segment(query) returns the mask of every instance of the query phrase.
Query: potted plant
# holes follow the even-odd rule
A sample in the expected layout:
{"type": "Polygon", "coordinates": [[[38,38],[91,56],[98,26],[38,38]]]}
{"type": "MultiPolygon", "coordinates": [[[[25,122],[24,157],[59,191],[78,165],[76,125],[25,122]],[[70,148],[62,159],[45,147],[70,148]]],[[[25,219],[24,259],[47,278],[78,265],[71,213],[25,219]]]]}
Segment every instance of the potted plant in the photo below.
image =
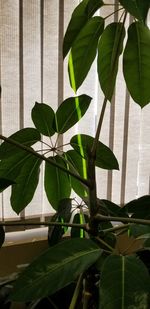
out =
{"type": "MultiPolygon", "coordinates": [[[[10,185],[12,186],[11,203],[13,210],[18,214],[25,208],[32,199],[37,186],[41,163],[45,163],[45,176],[44,185],[48,200],[56,212],[49,223],[42,222],[36,224],[49,226],[48,236],[50,248],[29,265],[18,278],[9,297],[14,301],[27,303],[29,308],[38,308],[41,299],[48,297],[52,308],[94,308],[105,309],[150,308],[150,287],[149,264],[144,258],[149,255],[150,241],[150,195],[144,196],[130,202],[122,207],[97,196],[97,185],[95,173],[96,167],[111,170],[120,168],[117,159],[111,150],[99,140],[106,107],[111,101],[115,86],[118,68],[119,57],[123,53],[123,73],[128,90],[134,101],[143,108],[150,102],[150,31],[146,24],[146,20],[150,4],[149,0],[141,1],[119,0],[119,9],[122,13],[119,22],[110,23],[105,27],[105,18],[94,14],[106,3],[100,0],[83,0],[74,10],[64,38],[63,51],[64,58],[70,51],[68,65],[70,84],[76,95],[64,100],[56,112],[46,103],[36,103],[32,110],[31,115],[35,128],[25,128],[8,137],[0,136],[3,142],[0,148],[0,165],[1,191],[10,185]],[[77,91],[86,78],[97,53],[97,68],[100,85],[103,92],[104,98],[95,137],[80,133],[72,137],[69,143],[71,148],[65,152],[65,146],[61,152],[57,142],[60,134],[64,134],[83,117],[91,102],[92,98],[85,94],[77,95],[77,91]],[[55,303],[58,293],[65,293],[65,288],[70,291],[69,304],[65,305],[55,303]],[[125,234],[129,242],[120,252],[117,245],[120,234],[125,234]],[[127,31],[127,39],[125,43],[125,24],[128,13],[133,16],[133,21],[127,31]],[[43,144],[41,153],[32,147],[37,141],[43,144]],[[82,201],[77,201],[71,198],[72,188],[82,201]],[[41,135],[49,137],[49,141],[45,146],[41,135]],[[66,239],[62,237],[70,227],[70,237],[66,239]],[[136,248],[131,245],[130,240],[132,236],[137,243],[136,248]],[[53,134],[57,134],[56,143],[51,142],[53,134]],[[74,208],[79,211],[74,212],[74,208]],[[112,224],[117,221],[117,225],[112,224]]],[[[4,237],[3,226],[8,224],[1,222],[1,228],[2,244],[4,237]]]]}

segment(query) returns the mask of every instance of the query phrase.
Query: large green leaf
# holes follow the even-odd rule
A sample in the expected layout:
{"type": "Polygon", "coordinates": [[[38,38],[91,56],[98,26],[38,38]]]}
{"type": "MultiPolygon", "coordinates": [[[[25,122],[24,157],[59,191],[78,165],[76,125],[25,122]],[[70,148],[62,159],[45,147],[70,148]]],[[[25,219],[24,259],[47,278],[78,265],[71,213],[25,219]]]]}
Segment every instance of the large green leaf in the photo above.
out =
{"type": "Polygon", "coordinates": [[[73,44],[72,47],[69,58],[69,67],[68,65],[70,81],[71,86],[75,92],[80,86],[83,82],[88,73],[93,62],[95,58],[97,50],[97,46],[99,38],[103,31],[104,27],[104,19],[101,17],[96,16],[96,17],[91,18],[80,32],[73,44]]]}
{"type": "Polygon", "coordinates": [[[125,35],[125,31],[124,27],[122,23],[110,23],[106,28],[102,34],[98,47],[98,63],[97,65],[100,84],[106,98],[110,100],[111,100],[114,90],[118,69],[118,65],[119,57],[122,52],[123,46],[123,42],[125,35]]]}
{"type": "Polygon", "coordinates": [[[38,299],[42,297],[48,296],[59,290],[75,280],[79,275],[95,262],[101,256],[101,251],[97,245],[92,241],[88,239],[71,239],[63,242],[54,246],[55,247],[50,248],[34,261],[22,274],[15,284],[11,299],[18,301],[26,301],[38,299]]]}
{"type": "Polygon", "coordinates": [[[150,1],[148,0],[119,0],[120,2],[129,13],[135,17],[140,21],[141,21],[145,22],[146,20],[147,14],[150,7],[150,1]]]}
{"type": "Polygon", "coordinates": [[[75,97],[71,97],[65,100],[59,107],[56,113],[56,119],[55,123],[54,128],[58,133],[63,133],[65,132],[79,121],[85,113],[88,108],[92,98],[86,95],[82,95],[75,97]]]}
{"type": "Polygon", "coordinates": [[[55,119],[55,115],[53,110],[49,105],[42,103],[37,103],[36,101],[35,105],[32,110],[32,119],[36,128],[38,129],[41,134],[48,136],[52,136],[55,132],[53,128],[53,122],[55,119]]]}
{"type": "Polygon", "coordinates": [[[135,199],[127,203],[124,207],[128,212],[128,213],[132,214],[132,217],[137,218],[141,218],[146,219],[150,218],[150,195],[146,195],[136,199],[135,199]]]}
{"type": "MultiPolygon", "coordinates": [[[[66,152],[66,154],[67,160],[71,163],[69,164],[68,165],[68,169],[72,171],[73,172],[78,172],[79,175],[85,179],[87,179],[87,164],[86,160],[79,155],[75,150],[70,150],[66,152]]],[[[71,176],[70,175],[72,189],[81,197],[85,197],[88,195],[88,191],[86,187],[79,181],[73,177],[71,176]]]]}
{"type": "Polygon", "coordinates": [[[15,182],[6,178],[0,177],[0,192],[1,192],[11,185],[15,183],[15,182]]]}
{"type": "Polygon", "coordinates": [[[96,11],[99,8],[104,4],[102,0],[83,0],[75,9],[73,13],[67,29],[65,35],[63,45],[63,55],[64,59],[65,57],[69,51],[73,43],[83,27],[96,11]]]}
{"type": "MultiPolygon", "coordinates": [[[[29,147],[30,146],[41,140],[41,137],[39,132],[34,128],[25,128],[18,131],[9,137],[10,138],[15,141],[19,142],[19,143],[29,147]]],[[[1,145],[0,148],[0,159],[5,159],[10,157],[11,156],[16,154],[16,152],[22,151],[17,147],[4,141],[1,145]]]]}
{"type": "Polygon", "coordinates": [[[11,155],[8,159],[0,161],[0,176],[1,178],[5,178],[15,182],[18,176],[23,165],[26,160],[30,155],[30,154],[24,151],[20,151],[18,152],[12,156],[11,155]]]}
{"type": "Polygon", "coordinates": [[[143,308],[148,309],[148,296],[150,289],[150,279],[148,271],[143,262],[142,262],[134,256],[118,256],[112,255],[107,258],[104,263],[102,269],[100,284],[100,300],[99,309],[122,309],[139,308],[143,308]]]}
{"type": "Polygon", "coordinates": [[[123,60],[123,70],[126,83],[129,91],[134,101],[142,107],[146,106],[150,101],[150,45],[150,30],[145,26],[142,23],[136,22],[131,24],[128,30],[128,37],[124,53],[123,60]]]}
{"type": "Polygon", "coordinates": [[[12,186],[11,200],[11,204],[14,211],[18,214],[27,206],[32,199],[34,195],[37,185],[38,185],[39,175],[40,170],[39,167],[42,161],[42,160],[32,155],[29,155],[29,156],[24,163],[21,169],[17,178],[16,179],[16,184],[12,186]]]}
{"type": "MultiPolygon", "coordinates": [[[[98,143],[96,154],[96,166],[100,167],[100,168],[112,170],[113,169],[119,169],[118,163],[116,158],[112,151],[105,145],[103,143],[99,142],[98,143]]],[[[88,155],[88,150],[91,149],[93,144],[94,138],[90,136],[82,134],[78,134],[78,135],[73,136],[70,142],[71,146],[83,157],[86,159],[87,159],[88,155]]]]}
{"type": "MultiPolygon", "coordinates": [[[[71,189],[70,181],[69,177],[66,173],[62,171],[58,168],[54,166],[53,166],[46,162],[45,167],[45,179],[44,181],[45,185],[45,189],[47,197],[50,203],[55,210],[59,209],[58,208],[59,201],[65,198],[69,198],[70,197],[71,189]]],[[[50,157],[50,159],[66,168],[67,168],[66,164],[63,159],[59,156],[54,156],[56,157],[50,157]]]]}

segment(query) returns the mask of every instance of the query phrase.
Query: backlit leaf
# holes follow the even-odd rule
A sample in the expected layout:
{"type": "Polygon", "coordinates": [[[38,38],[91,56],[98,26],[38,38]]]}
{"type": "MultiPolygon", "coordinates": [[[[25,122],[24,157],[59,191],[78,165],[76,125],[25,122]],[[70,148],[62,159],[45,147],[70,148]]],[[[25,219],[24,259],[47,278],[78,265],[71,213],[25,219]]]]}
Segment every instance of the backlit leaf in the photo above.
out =
{"type": "Polygon", "coordinates": [[[29,155],[29,156],[24,163],[21,169],[17,178],[16,179],[16,184],[12,186],[11,200],[11,204],[14,211],[18,214],[29,204],[33,197],[39,180],[39,171],[40,173],[39,167],[42,161],[38,158],[32,155],[29,155]]]}
{"type": "Polygon", "coordinates": [[[102,268],[100,284],[100,298],[99,309],[114,309],[119,308],[123,309],[136,308],[144,308],[148,309],[148,297],[150,289],[150,278],[148,272],[148,270],[142,261],[141,261],[134,256],[118,256],[112,255],[107,258],[103,264],[102,268]]]}
{"type": "Polygon", "coordinates": [[[102,0],[83,0],[75,9],[73,13],[70,21],[65,34],[63,45],[63,55],[64,59],[65,57],[69,51],[72,46],[73,43],[80,32],[81,30],[92,16],[96,11],[99,8],[104,4],[102,0]]]}
{"type": "Polygon", "coordinates": [[[142,23],[136,22],[131,24],[128,30],[128,37],[124,53],[123,60],[123,70],[126,83],[131,96],[136,103],[138,103],[142,108],[150,102],[150,45],[150,30],[145,26],[142,23]]]}
{"type": "Polygon", "coordinates": [[[20,276],[20,277],[16,282],[11,297],[12,300],[24,302],[25,301],[34,300],[48,296],[54,293],[67,285],[77,279],[78,276],[87,269],[100,257],[101,251],[97,245],[92,241],[88,239],[79,239],[75,238],[70,240],[64,241],[50,248],[46,251],[39,257],[28,267],[25,270],[20,276]]]}
{"type": "Polygon", "coordinates": [[[101,17],[96,16],[90,19],[85,26],[80,32],[73,44],[72,47],[69,58],[69,67],[68,65],[70,81],[71,86],[75,92],[76,92],[79,87],[80,87],[88,73],[93,62],[95,58],[97,50],[97,46],[99,38],[103,31],[104,27],[104,19],[101,17]]]}
{"type": "Polygon", "coordinates": [[[65,132],[79,121],[85,113],[88,108],[92,98],[86,95],[82,95],[75,97],[71,97],[65,100],[59,107],[56,113],[56,118],[55,122],[56,124],[54,128],[58,133],[63,133],[65,132]]]}
{"type": "MultiPolygon", "coordinates": [[[[78,173],[82,178],[87,179],[87,164],[86,160],[79,155],[75,150],[70,150],[66,152],[67,160],[71,163],[69,164],[68,165],[68,169],[72,171],[73,172],[78,172],[78,173]]],[[[85,197],[88,195],[88,191],[86,187],[79,181],[73,177],[71,175],[70,177],[71,181],[71,185],[74,191],[81,197],[85,197]]]]}
{"type": "MultiPolygon", "coordinates": [[[[98,143],[96,154],[96,166],[100,167],[100,168],[112,170],[113,169],[119,169],[118,163],[116,158],[112,151],[105,145],[103,143],[99,142],[98,143]]],[[[90,136],[82,134],[80,134],[72,137],[70,143],[73,148],[84,158],[87,159],[88,154],[88,150],[91,149],[93,144],[94,138],[90,136]]]]}
{"type": "Polygon", "coordinates": [[[118,68],[119,57],[122,52],[123,46],[123,42],[125,34],[125,30],[123,24],[121,23],[110,23],[106,28],[102,34],[102,35],[99,42],[98,49],[98,73],[100,84],[106,98],[110,100],[111,100],[114,90],[118,68]]]}
{"type": "MultiPolygon", "coordinates": [[[[69,177],[66,173],[62,171],[58,168],[54,166],[53,166],[46,162],[45,167],[45,179],[44,181],[46,194],[49,201],[53,208],[56,210],[58,209],[59,201],[65,198],[69,198],[70,197],[71,189],[69,177]]],[[[56,157],[50,157],[50,159],[66,168],[67,168],[66,164],[63,159],[59,156],[54,156],[56,157]]]]}
{"type": "MultiPolygon", "coordinates": [[[[30,146],[41,140],[41,137],[39,132],[34,128],[24,128],[9,136],[9,138],[22,144],[29,147],[30,146]]],[[[5,159],[16,154],[16,153],[21,151],[22,153],[22,150],[15,146],[4,141],[0,146],[0,159],[5,159]]]]}
{"type": "Polygon", "coordinates": [[[52,136],[55,132],[53,128],[53,123],[55,116],[53,109],[48,105],[43,103],[37,103],[36,101],[35,105],[32,110],[32,119],[36,128],[40,131],[39,132],[46,136],[52,136]]]}
{"type": "Polygon", "coordinates": [[[4,178],[0,177],[0,192],[1,192],[11,185],[15,183],[15,182],[6,178],[4,178]]]}
{"type": "Polygon", "coordinates": [[[5,160],[5,159],[0,162],[0,178],[5,178],[15,182],[18,176],[23,165],[26,160],[30,155],[30,154],[25,151],[20,151],[18,152],[12,156],[5,160]]]}

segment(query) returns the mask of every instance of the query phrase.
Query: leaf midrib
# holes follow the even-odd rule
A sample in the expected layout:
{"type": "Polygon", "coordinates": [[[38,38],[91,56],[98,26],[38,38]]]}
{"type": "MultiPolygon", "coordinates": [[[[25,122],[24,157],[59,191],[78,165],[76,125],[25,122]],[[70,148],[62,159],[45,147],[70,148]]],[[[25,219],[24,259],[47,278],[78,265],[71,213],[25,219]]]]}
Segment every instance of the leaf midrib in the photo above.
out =
{"type": "MultiPolygon", "coordinates": [[[[35,280],[34,281],[34,288],[37,283],[38,285],[38,281],[39,281],[43,280],[40,278],[47,277],[53,272],[57,269],[58,271],[61,268],[66,266],[66,265],[71,263],[80,258],[84,256],[86,257],[88,255],[92,253],[97,252],[101,249],[98,248],[96,249],[94,249],[89,252],[89,250],[85,255],[85,253],[84,251],[81,255],[81,253],[77,256],[75,255],[74,259],[71,259],[71,257],[66,260],[65,258],[64,262],[59,265],[59,267],[56,267],[56,266],[52,268],[51,272],[48,273],[48,270],[46,274],[42,272],[44,274],[40,276],[35,280]]],[[[22,290],[23,291],[21,292],[26,291],[26,287],[25,286],[22,290]]]]}

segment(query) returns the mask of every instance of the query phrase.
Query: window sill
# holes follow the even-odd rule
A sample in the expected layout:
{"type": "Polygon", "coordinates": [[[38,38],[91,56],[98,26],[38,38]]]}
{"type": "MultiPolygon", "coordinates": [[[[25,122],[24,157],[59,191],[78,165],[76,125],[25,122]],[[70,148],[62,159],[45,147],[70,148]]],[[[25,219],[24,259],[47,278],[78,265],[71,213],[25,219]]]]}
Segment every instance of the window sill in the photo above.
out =
{"type": "Polygon", "coordinates": [[[19,232],[7,233],[6,235],[6,239],[5,244],[0,250],[0,265],[2,266],[0,269],[0,278],[5,277],[18,272],[21,270],[35,258],[48,248],[47,235],[47,228],[43,228],[41,229],[37,229],[30,231],[19,232]]]}

